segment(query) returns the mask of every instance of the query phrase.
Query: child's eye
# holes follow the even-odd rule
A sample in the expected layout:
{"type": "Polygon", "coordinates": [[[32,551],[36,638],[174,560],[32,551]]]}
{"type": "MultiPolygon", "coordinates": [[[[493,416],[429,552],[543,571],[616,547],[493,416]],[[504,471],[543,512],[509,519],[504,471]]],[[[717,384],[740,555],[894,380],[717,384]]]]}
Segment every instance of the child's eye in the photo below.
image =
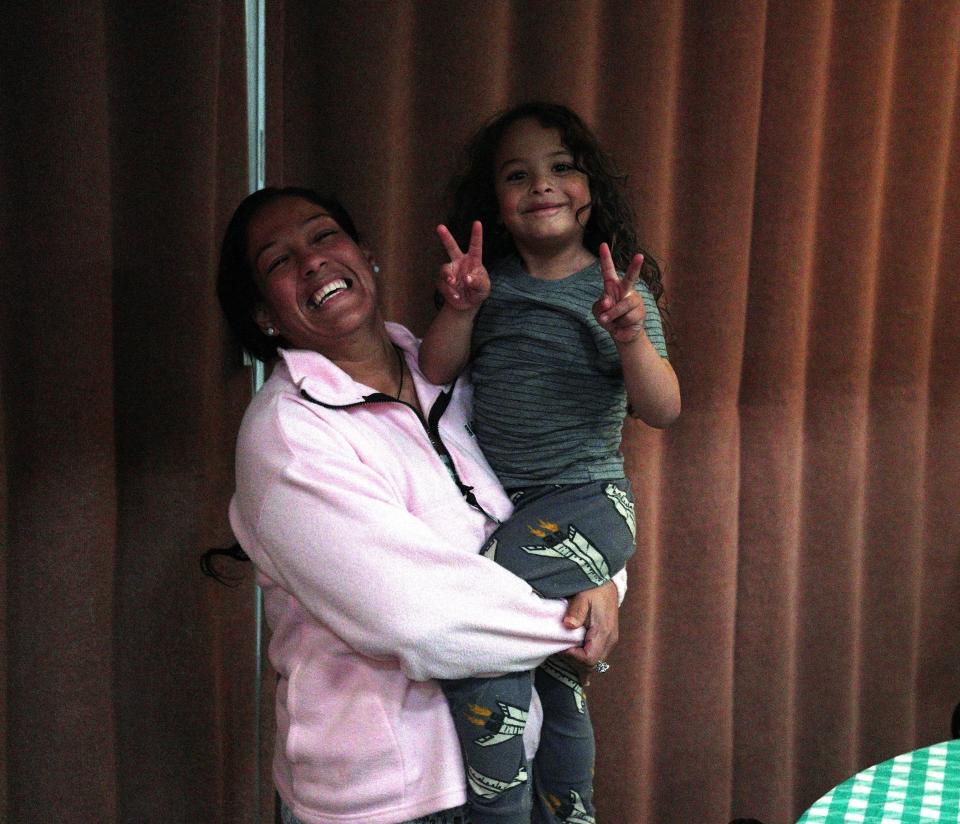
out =
{"type": "Polygon", "coordinates": [[[572,171],[576,168],[572,163],[562,161],[557,163],[553,167],[554,171],[560,173],[572,171]]]}
{"type": "Polygon", "coordinates": [[[505,179],[508,182],[513,182],[521,180],[525,177],[525,172],[519,170],[515,170],[508,173],[505,179]]]}

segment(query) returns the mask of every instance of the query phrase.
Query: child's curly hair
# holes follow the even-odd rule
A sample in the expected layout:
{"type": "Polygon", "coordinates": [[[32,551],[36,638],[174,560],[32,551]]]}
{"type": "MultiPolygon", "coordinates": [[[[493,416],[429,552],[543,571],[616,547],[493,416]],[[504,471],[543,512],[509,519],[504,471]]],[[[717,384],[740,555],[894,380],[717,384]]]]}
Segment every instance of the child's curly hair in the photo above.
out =
{"type": "Polygon", "coordinates": [[[584,232],[583,245],[593,254],[598,254],[600,244],[605,241],[609,244],[614,262],[619,271],[625,271],[635,254],[643,253],[644,261],[640,276],[658,303],[663,293],[660,268],[655,259],[640,247],[634,227],[634,215],[623,188],[627,176],[619,172],[592,132],[575,112],[565,106],[546,102],[534,101],[521,104],[496,115],[479,129],[467,145],[464,169],[451,183],[452,210],[447,222],[452,234],[464,249],[468,245],[473,221],[480,220],[484,227],[484,261],[493,262],[516,251],[513,239],[499,219],[499,208],[495,187],[495,155],[506,131],[516,122],[534,118],[542,127],[558,129],[562,144],[572,153],[576,167],[588,177],[591,196],[591,212],[584,232]]]}

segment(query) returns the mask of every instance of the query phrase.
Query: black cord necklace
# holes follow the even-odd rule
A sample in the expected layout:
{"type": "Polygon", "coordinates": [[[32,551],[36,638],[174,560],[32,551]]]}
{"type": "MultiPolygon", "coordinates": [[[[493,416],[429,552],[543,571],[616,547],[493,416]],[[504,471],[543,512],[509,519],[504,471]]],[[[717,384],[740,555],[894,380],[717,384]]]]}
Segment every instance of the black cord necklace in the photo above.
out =
{"type": "Polygon", "coordinates": [[[404,363],[402,354],[400,348],[394,345],[394,348],[397,355],[400,374],[399,386],[395,398],[396,400],[400,401],[404,383],[404,363]]]}

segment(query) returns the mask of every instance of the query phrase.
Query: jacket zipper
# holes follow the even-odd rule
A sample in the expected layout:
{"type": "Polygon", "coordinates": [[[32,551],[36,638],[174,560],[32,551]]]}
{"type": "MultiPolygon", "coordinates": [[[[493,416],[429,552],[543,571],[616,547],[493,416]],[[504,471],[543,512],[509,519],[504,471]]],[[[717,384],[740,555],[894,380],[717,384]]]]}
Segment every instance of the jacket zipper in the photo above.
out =
{"type": "Polygon", "coordinates": [[[407,402],[383,393],[374,393],[363,397],[362,401],[341,405],[327,404],[313,397],[305,389],[300,389],[301,396],[308,401],[329,409],[348,409],[363,406],[370,403],[397,403],[406,407],[413,411],[422,426],[432,446],[445,465],[449,468],[451,477],[465,501],[473,508],[498,525],[502,522],[482,507],[473,492],[473,487],[465,484],[459,475],[452,457],[444,444],[439,431],[439,421],[449,404],[454,390],[454,382],[447,391],[441,392],[430,411],[426,421],[420,411],[407,402]]]}

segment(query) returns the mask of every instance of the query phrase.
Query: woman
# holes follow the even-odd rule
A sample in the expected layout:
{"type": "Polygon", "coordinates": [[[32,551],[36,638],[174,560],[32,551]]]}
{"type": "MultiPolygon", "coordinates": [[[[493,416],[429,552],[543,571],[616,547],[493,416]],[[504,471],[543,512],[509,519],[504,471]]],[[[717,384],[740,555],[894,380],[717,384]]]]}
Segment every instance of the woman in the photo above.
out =
{"type": "MultiPolygon", "coordinates": [[[[287,822],[390,824],[415,821],[456,822],[465,799],[462,761],[448,706],[435,680],[531,669],[549,655],[567,650],[584,666],[596,664],[616,643],[617,590],[612,582],[583,594],[570,604],[538,597],[526,583],[476,552],[486,537],[510,511],[510,504],[477,448],[469,427],[469,386],[431,386],[417,370],[417,339],[400,325],[385,323],[377,304],[376,265],[360,245],[351,219],[339,204],[302,189],[264,189],[241,203],[226,229],[217,290],[229,323],[247,349],[263,360],[279,358],[268,381],[249,405],[237,441],[237,487],[229,512],[235,536],[257,566],[272,637],[268,655],[278,675],[275,777],[287,822]]],[[[532,718],[523,736],[534,746],[538,721],[532,718]]]]}

